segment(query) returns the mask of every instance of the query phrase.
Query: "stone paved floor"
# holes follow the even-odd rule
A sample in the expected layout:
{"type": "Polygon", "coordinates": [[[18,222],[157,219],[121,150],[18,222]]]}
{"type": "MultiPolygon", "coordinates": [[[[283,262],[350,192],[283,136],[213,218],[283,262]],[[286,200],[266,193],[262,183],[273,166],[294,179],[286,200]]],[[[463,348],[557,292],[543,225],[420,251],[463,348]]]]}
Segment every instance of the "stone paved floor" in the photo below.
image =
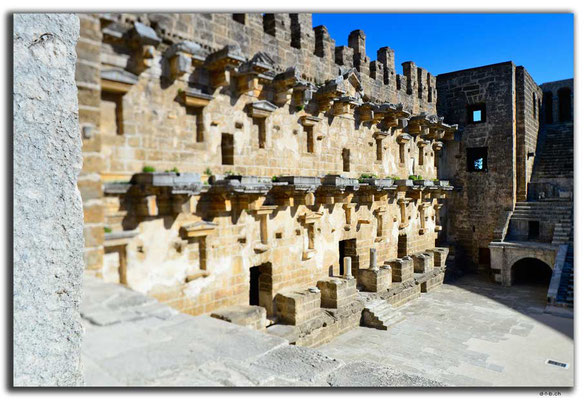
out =
{"type": "Polygon", "coordinates": [[[573,386],[573,319],[543,313],[547,288],[528,286],[501,287],[479,276],[467,276],[451,285],[446,284],[432,293],[423,296],[399,309],[407,318],[388,331],[375,330],[361,327],[340,336],[318,349],[325,354],[345,362],[368,360],[379,364],[388,365],[405,372],[439,381],[447,385],[472,386],[573,386]],[[547,358],[568,363],[568,369],[545,364],[547,358]]]}
{"type": "Polygon", "coordinates": [[[534,288],[505,288],[470,277],[458,282],[459,286],[445,285],[433,293],[427,294],[400,309],[408,318],[389,331],[359,328],[345,334],[319,349],[289,346],[285,340],[205,316],[194,317],[180,314],[150,298],[119,286],[86,277],[81,311],[85,330],[82,355],[86,385],[93,386],[337,386],[540,385],[544,386],[573,385],[572,319],[543,314],[542,294],[534,288]],[[570,363],[569,370],[544,364],[547,358],[570,363]]]}
{"type": "Polygon", "coordinates": [[[85,277],[81,312],[85,331],[82,349],[82,358],[85,383],[89,386],[440,386],[438,382],[399,371],[390,366],[376,364],[368,361],[342,362],[313,349],[290,346],[286,340],[206,316],[193,317],[179,313],[150,298],[117,285],[85,277]]]}

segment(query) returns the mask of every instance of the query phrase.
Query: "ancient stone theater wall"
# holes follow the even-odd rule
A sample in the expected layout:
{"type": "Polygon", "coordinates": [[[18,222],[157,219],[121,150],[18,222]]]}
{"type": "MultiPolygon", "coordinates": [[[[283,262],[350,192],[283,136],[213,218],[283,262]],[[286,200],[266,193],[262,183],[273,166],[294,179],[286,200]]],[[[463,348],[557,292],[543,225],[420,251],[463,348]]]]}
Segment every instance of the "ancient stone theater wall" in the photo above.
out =
{"type": "Polygon", "coordinates": [[[459,124],[460,128],[456,135],[456,140],[448,145],[440,160],[443,178],[451,179],[456,188],[448,209],[448,236],[453,243],[457,243],[465,249],[466,261],[478,265],[489,265],[489,243],[493,240],[503,240],[512,211],[516,202],[526,200],[537,147],[542,91],[524,67],[516,67],[511,61],[487,66],[438,75],[438,112],[446,117],[446,122],[459,124]]]}
{"type": "Polygon", "coordinates": [[[516,153],[517,201],[524,201],[527,199],[528,187],[531,177],[536,154],[539,126],[540,128],[540,113],[542,101],[542,91],[524,67],[516,67],[516,153]]]}
{"type": "Polygon", "coordinates": [[[380,262],[432,249],[439,230],[437,216],[446,192],[451,189],[447,182],[436,182],[439,154],[455,130],[436,115],[436,78],[410,62],[403,64],[403,75],[395,72],[393,50],[385,47],[378,51],[378,60],[370,61],[365,52],[365,36],[360,30],[350,33],[348,46],[335,46],[325,27],[313,28],[310,14],[128,14],[119,15],[82,15],[77,76],[85,163],[79,185],[84,200],[87,269],[109,280],[116,280],[153,295],[179,309],[198,315],[224,306],[251,302],[251,280],[259,278],[259,302],[272,314],[274,297],[280,290],[313,287],[319,279],[340,274],[341,254],[353,257],[353,272],[369,267],[369,250],[375,247],[380,262]],[[182,173],[138,175],[147,165],[159,172],[176,169],[182,173]]]}
{"type": "MultiPolygon", "coordinates": [[[[479,248],[487,248],[493,237],[493,231],[501,225],[505,212],[513,210],[516,196],[516,128],[515,124],[516,106],[516,82],[515,67],[511,62],[507,62],[488,66],[439,75],[437,81],[440,101],[438,105],[439,113],[446,117],[447,122],[459,124],[461,128],[456,136],[461,139],[449,145],[443,163],[453,164],[445,169],[451,173],[442,177],[451,178],[458,191],[454,193],[450,201],[448,226],[450,238],[463,246],[474,263],[479,263],[479,248]],[[478,151],[482,159],[486,155],[480,170],[475,170],[468,164],[468,152],[478,151]],[[480,111],[479,122],[473,122],[473,113],[476,109],[480,111]]],[[[473,153],[469,158],[478,158],[473,153]]]]}

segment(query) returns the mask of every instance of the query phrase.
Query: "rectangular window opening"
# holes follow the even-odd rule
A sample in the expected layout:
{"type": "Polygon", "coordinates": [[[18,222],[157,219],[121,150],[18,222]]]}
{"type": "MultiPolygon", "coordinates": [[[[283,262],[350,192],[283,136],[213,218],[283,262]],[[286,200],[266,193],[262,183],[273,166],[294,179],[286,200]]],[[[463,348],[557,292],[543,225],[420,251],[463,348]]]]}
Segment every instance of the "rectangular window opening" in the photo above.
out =
{"type": "Polygon", "coordinates": [[[306,135],[306,151],[309,153],[314,153],[314,141],[313,128],[310,126],[304,126],[303,129],[305,131],[306,135]]]}
{"type": "Polygon", "coordinates": [[[221,151],[222,165],[234,165],[234,138],[232,134],[227,133],[223,133],[221,141],[221,151]]]}
{"type": "Polygon", "coordinates": [[[266,144],[266,127],[265,118],[253,118],[253,124],[257,127],[258,135],[258,147],[261,148],[265,148],[266,144]]]}
{"type": "Polygon", "coordinates": [[[343,171],[346,172],[350,172],[350,150],[345,148],[342,152],[343,164],[343,171]]]}
{"type": "Polygon", "coordinates": [[[376,160],[378,161],[382,161],[383,159],[383,152],[382,139],[376,139],[376,160]]]}
{"type": "Polygon", "coordinates": [[[478,103],[480,104],[469,105],[467,110],[468,112],[468,123],[473,124],[486,122],[486,107],[485,103],[478,103]]]}
{"type": "Polygon", "coordinates": [[[539,238],[540,234],[540,222],[538,221],[528,221],[528,239],[531,240],[535,240],[539,238]]]}
{"type": "Polygon", "coordinates": [[[236,14],[232,14],[232,16],[233,20],[242,24],[245,24],[246,22],[246,15],[243,13],[234,13],[236,14]]]}
{"type": "Polygon", "coordinates": [[[100,108],[101,118],[101,131],[106,134],[122,135],[124,133],[123,126],[123,93],[107,92],[101,91],[101,98],[100,108]]]}
{"type": "Polygon", "coordinates": [[[487,147],[481,147],[479,148],[467,148],[467,170],[470,172],[488,172],[487,157],[487,147]]]}

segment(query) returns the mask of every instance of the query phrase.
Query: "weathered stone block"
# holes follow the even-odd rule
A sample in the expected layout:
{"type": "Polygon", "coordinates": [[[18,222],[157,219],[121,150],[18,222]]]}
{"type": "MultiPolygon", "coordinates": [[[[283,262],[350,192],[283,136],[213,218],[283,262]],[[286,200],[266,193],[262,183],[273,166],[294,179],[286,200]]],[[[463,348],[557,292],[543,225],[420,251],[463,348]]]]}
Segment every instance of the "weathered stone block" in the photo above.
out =
{"type": "Polygon", "coordinates": [[[391,270],[389,269],[380,268],[376,270],[374,269],[359,269],[359,283],[365,291],[372,292],[381,292],[386,290],[390,287],[391,283],[391,270]]]}
{"type": "Polygon", "coordinates": [[[421,283],[421,292],[426,293],[427,293],[441,286],[444,280],[444,273],[441,273],[437,275],[433,277],[432,277],[426,281],[421,283]]]}
{"type": "Polygon", "coordinates": [[[449,252],[449,248],[440,247],[436,247],[428,251],[428,252],[432,252],[434,256],[434,267],[438,268],[443,267],[445,266],[447,257],[448,257],[449,252]]]}
{"type": "Polygon", "coordinates": [[[320,290],[321,296],[321,307],[326,308],[340,308],[347,305],[357,297],[358,292],[356,288],[356,278],[349,279],[342,277],[336,277],[325,280],[319,281],[317,285],[320,290]]]}
{"type": "Polygon", "coordinates": [[[310,320],[316,316],[320,308],[321,298],[320,292],[313,293],[308,290],[303,291],[297,291],[278,293],[275,298],[278,319],[282,323],[292,325],[299,325],[310,320]]]}
{"type": "Polygon", "coordinates": [[[391,266],[392,270],[392,282],[404,282],[413,278],[414,274],[414,262],[412,258],[406,255],[405,257],[386,262],[386,264],[391,266]]]}
{"type": "Polygon", "coordinates": [[[220,309],[212,313],[211,317],[220,319],[229,322],[248,327],[257,330],[264,330],[266,327],[266,312],[265,308],[259,306],[242,305],[238,306],[232,306],[220,309]]]}
{"type": "Polygon", "coordinates": [[[421,253],[413,255],[414,269],[414,273],[424,273],[432,271],[434,267],[434,259],[430,254],[426,253],[421,253]]]}

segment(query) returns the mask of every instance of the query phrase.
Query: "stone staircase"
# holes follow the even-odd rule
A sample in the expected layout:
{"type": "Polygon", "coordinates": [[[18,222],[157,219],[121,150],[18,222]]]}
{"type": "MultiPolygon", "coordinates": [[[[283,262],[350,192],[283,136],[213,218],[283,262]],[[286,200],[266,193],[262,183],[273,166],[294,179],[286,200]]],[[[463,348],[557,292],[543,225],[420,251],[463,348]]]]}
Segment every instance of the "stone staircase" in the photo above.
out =
{"type": "Polygon", "coordinates": [[[552,244],[556,244],[558,245],[568,243],[572,241],[573,235],[573,224],[572,217],[565,216],[560,219],[555,225],[553,236],[552,244]]]}
{"type": "Polygon", "coordinates": [[[563,178],[568,179],[573,179],[573,161],[574,157],[573,144],[573,123],[560,123],[545,126],[543,132],[541,132],[542,137],[534,167],[532,180],[543,180],[563,178]]]}
{"type": "Polygon", "coordinates": [[[366,304],[361,319],[361,325],[382,330],[386,330],[405,319],[405,316],[402,315],[385,300],[375,300],[366,304]]]}
{"type": "Polygon", "coordinates": [[[546,219],[551,220],[563,220],[566,222],[570,217],[572,210],[572,201],[558,201],[545,201],[517,202],[515,206],[514,212],[511,218],[513,220],[517,219],[530,220],[542,220],[546,219]]]}
{"type": "Polygon", "coordinates": [[[541,201],[517,202],[512,216],[509,223],[518,220],[525,220],[548,221],[554,224],[552,244],[562,244],[567,243],[572,239],[573,223],[572,217],[573,207],[573,202],[569,200],[543,200],[541,201]]]}
{"type": "Polygon", "coordinates": [[[566,255],[565,262],[561,275],[561,279],[556,298],[556,305],[565,307],[574,308],[574,253],[573,244],[571,243],[568,248],[566,255]]]}

